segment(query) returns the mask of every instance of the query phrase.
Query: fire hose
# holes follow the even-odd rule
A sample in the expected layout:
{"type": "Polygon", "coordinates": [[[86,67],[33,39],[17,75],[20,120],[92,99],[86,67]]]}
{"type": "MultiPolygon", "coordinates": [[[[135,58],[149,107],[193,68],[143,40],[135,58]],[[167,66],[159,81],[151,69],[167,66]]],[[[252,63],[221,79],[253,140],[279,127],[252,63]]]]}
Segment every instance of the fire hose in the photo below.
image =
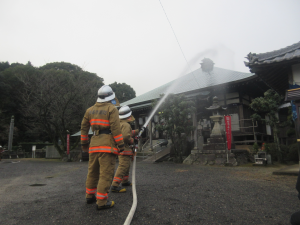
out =
{"type": "MultiPolygon", "coordinates": [[[[134,145],[134,149],[135,153],[133,156],[132,176],[132,187],[133,199],[133,203],[130,211],[124,223],[124,225],[130,225],[131,222],[135,212],[137,206],[137,202],[136,185],[135,175],[136,165],[136,159],[137,145],[134,145]]],[[[139,139],[144,131],[147,124],[144,124],[144,125],[139,133],[136,138],[136,140],[140,140],[139,139]]]]}
{"type": "MultiPolygon", "coordinates": [[[[132,174],[132,187],[133,199],[133,203],[130,211],[128,215],[124,224],[125,225],[129,225],[131,222],[137,206],[137,199],[136,188],[135,177],[136,161],[136,157],[137,156],[133,155],[133,159],[132,174]]],[[[136,147],[135,149],[135,154],[136,152],[136,147]]]]}

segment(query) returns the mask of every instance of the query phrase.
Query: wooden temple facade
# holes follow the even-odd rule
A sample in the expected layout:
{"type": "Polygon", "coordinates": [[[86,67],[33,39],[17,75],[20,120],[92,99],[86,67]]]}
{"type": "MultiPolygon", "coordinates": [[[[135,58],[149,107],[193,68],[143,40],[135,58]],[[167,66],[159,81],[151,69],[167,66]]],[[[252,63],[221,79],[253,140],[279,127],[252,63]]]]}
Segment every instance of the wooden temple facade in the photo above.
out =
{"type": "MultiPolygon", "coordinates": [[[[232,121],[232,130],[233,142],[236,149],[249,149],[256,142],[261,143],[272,139],[272,132],[268,126],[254,123],[250,117],[253,113],[250,107],[251,100],[257,97],[263,96],[263,93],[269,88],[257,75],[249,73],[242,73],[218,68],[214,68],[210,74],[203,72],[200,68],[192,73],[180,78],[179,85],[186,88],[174,94],[183,94],[190,99],[195,101],[197,110],[193,117],[194,125],[196,129],[190,137],[191,141],[197,139],[196,136],[203,136],[204,143],[206,143],[213,127],[213,123],[210,119],[212,113],[206,109],[212,105],[213,97],[217,96],[220,105],[226,108],[223,115],[231,115],[232,121]],[[191,87],[189,82],[203,86],[199,87],[191,87]]],[[[162,86],[147,93],[141,96],[121,104],[122,105],[129,105],[133,111],[133,114],[136,119],[135,128],[141,128],[149,116],[152,109],[152,101],[159,98],[157,93],[162,94],[166,91],[167,87],[162,86]]],[[[157,114],[149,124],[146,131],[143,135],[144,142],[148,139],[152,140],[165,138],[162,134],[155,130],[155,125],[159,122],[157,114]]],[[[224,128],[224,121],[221,122],[224,128]]]]}
{"type": "MultiPolygon", "coordinates": [[[[287,107],[291,107],[296,130],[296,133],[298,144],[300,144],[300,116],[299,118],[300,110],[300,41],[290,46],[277,50],[270,52],[257,54],[253,53],[249,53],[247,57],[248,61],[244,63],[249,68],[251,72],[256,74],[270,88],[274,90],[281,95],[284,96],[285,103],[285,107],[281,107],[279,111],[279,118],[283,115],[288,115],[288,109],[287,107]]],[[[282,144],[289,144],[289,139],[283,140],[287,133],[285,128],[282,128],[279,135],[282,141],[282,144]]]]}
{"type": "MultiPolygon", "coordinates": [[[[298,139],[300,142],[300,120],[299,116],[300,112],[300,42],[290,46],[270,52],[258,54],[253,53],[249,53],[247,57],[248,61],[244,63],[249,69],[251,73],[244,73],[213,67],[210,73],[205,72],[200,68],[193,72],[135,98],[121,104],[130,106],[136,119],[135,128],[141,128],[149,116],[152,109],[152,102],[160,97],[174,83],[179,83],[173,94],[183,94],[190,99],[194,100],[198,109],[193,117],[194,125],[196,129],[190,137],[191,140],[197,140],[197,137],[202,136],[205,144],[213,126],[211,119],[210,121],[211,112],[205,109],[212,105],[212,98],[217,96],[220,105],[226,108],[223,115],[231,115],[232,121],[232,126],[233,148],[238,149],[246,149],[250,150],[252,145],[256,142],[261,145],[264,142],[272,142],[273,138],[273,132],[270,126],[252,121],[251,116],[254,113],[249,106],[252,99],[263,96],[266,91],[271,88],[281,95],[285,97],[285,102],[279,107],[278,116],[280,122],[286,121],[290,108],[292,107],[297,130],[298,139]]],[[[155,130],[155,125],[159,122],[157,114],[149,124],[146,131],[143,135],[144,142],[148,139],[152,140],[165,138],[162,134],[155,130]]],[[[284,126],[280,131],[279,137],[282,144],[289,145],[291,141],[287,134],[287,130],[284,126]]],[[[264,115],[260,115],[267,119],[264,115]]]]}

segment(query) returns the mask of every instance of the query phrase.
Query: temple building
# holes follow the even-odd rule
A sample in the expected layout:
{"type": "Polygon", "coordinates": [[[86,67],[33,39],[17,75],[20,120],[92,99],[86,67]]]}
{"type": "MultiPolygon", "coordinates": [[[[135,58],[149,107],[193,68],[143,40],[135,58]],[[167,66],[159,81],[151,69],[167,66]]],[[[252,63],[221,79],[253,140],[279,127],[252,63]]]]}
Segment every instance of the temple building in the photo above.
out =
{"type": "MultiPolygon", "coordinates": [[[[231,115],[232,121],[232,126],[233,146],[237,149],[250,149],[254,142],[262,143],[272,137],[270,132],[268,133],[269,126],[254,123],[250,117],[253,113],[249,105],[252,99],[261,96],[269,88],[259,76],[253,73],[247,73],[214,67],[212,62],[211,68],[208,71],[203,63],[207,59],[204,59],[200,68],[194,71],[132,99],[121,104],[130,106],[136,119],[136,128],[141,128],[150,114],[153,101],[159,99],[161,95],[166,93],[168,89],[174,87],[171,92],[174,94],[183,94],[189,99],[195,101],[196,105],[196,111],[193,122],[196,129],[189,139],[197,141],[197,137],[202,137],[203,143],[195,143],[197,149],[207,142],[213,127],[213,121],[211,121],[212,112],[205,109],[212,105],[214,97],[217,97],[219,105],[226,109],[223,115],[231,115]]],[[[155,115],[143,135],[143,143],[150,139],[150,148],[153,140],[164,139],[163,134],[158,132],[154,127],[158,122],[158,116],[155,115]]],[[[221,124],[224,131],[224,119],[221,124]]]]}
{"type": "MultiPolygon", "coordinates": [[[[249,68],[251,72],[256,74],[270,88],[274,90],[281,95],[286,97],[285,98],[286,103],[281,106],[281,110],[279,110],[279,120],[283,119],[288,113],[286,108],[292,106],[293,119],[295,123],[298,146],[300,143],[300,120],[299,116],[300,110],[300,41],[290,46],[277,50],[265,53],[255,54],[257,53],[249,53],[247,57],[248,61],[244,63],[249,68]]],[[[282,127],[280,134],[281,144],[289,144],[289,139],[288,139],[286,130],[282,127]]]]}

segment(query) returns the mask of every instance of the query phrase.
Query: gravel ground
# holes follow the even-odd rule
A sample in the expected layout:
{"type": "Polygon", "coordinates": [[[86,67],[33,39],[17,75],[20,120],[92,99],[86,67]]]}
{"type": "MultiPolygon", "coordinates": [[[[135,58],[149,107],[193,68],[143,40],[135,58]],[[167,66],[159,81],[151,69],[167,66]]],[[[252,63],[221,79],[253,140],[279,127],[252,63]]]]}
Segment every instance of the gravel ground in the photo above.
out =
{"type": "MultiPolygon", "coordinates": [[[[153,164],[144,162],[138,159],[136,174],[138,205],[131,224],[135,225],[150,224],[231,224],[289,224],[290,215],[296,211],[300,210],[300,206],[295,187],[297,176],[277,176],[271,174],[277,167],[227,167],[193,166],[165,162],[153,164]]],[[[119,224],[123,224],[130,210],[132,203],[131,187],[127,187],[127,193],[113,193],[109,195],[110,200],[114,200],[116,204],[112,209],[97,211],[94,205],[86,205],[85,200],[85,182],[87,171],[87,162],[75,162],[69,163],[52,160],[30,159],[20,160],[1,160],[0,165],[0,224],[119,224]]]]}

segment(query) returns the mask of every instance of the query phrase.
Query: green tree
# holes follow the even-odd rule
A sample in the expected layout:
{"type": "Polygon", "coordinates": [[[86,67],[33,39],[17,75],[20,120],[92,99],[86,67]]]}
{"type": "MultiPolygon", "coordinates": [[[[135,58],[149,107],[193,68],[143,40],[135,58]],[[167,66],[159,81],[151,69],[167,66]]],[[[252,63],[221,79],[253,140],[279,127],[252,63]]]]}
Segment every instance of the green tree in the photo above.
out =
{"type": "Polygon", "coordinates": [[[0,72],[5,70],[9,68],[10,66],[9,62],[0,62],[0,72]]]}
{"type": "MultiPolygon", "coordinates": [[[[0,128],[8,129],[11,115],[15,115],[16,120],[15,125],[22,128],[18,133],[20,137],[19,141],[48,141],[53,143],[62,156],[66,150],[66,141],[67,129],[71,133],[77,132],[86,109],[94,104],[97,98],[97,91],[103,84],[103,79],[99,77],[94,73],[84,71],[78,66],[68,63],[50,63],[38,68],[33,67],[29,61],[26,65],[18,64],[14,64],[0,73],[0,96],[2,101],[0,103],[0,111],[1,117],[0,124],[0,128]],[[57,145],[60,138],[62,146],[57,145]],[[2,122],[2,115],[5,119],[2,122]]],[[[2,139],[0,131],[0,143],[5,142],[5,137],[2,139]]],[[[75,147],[77,143],[72,146],[75,147]]]]}
{"type": "Polygon", "coordinates": [[[271,126],[273,130],[274,142],[276,146],[277,154],[277,158],[281,161],[283,160],[282,153],[280,145],[278,136],[279,130],[279,121],[277,116],[278,108],[282,101],[282,97],[277,93],[270,89],[264,93],[264,97],[259,97],[254,99],[250,105],[251,107],[256,113],[252,115],[253,119],[262,121],[266,124],[270,125],[271,126]],[[260,114],[264,114],[268,116],[270,120],[263,119],[260,114]]]}
{"type": "MultiPolygon", "coordinates": [[[[47,63],[46,65],[40,67],[39,69],[42,70],[51,70],[49,69],[56,70],[61,70],[76,74],[84,72],[82,71],[84,70],[80,67],[76,65],[70,63],[62,62],[55,62],[51,63],[47,63]]],[[[100,80],[101,78],[103,82],[103,80],[101,77],[100,80]]]]}
{"type": "MultiPolygon", "coordinates": [[[[22,115],[23,114],[20,108],[21,102],[18,95],[18,92],[24,92],[24,86],[22,82],[14,74],[27,74],[27,76],[33,76],[37,73],[36,69],[31,66],[26,66],[22,64],[13,64],[14,66],[5,67],[7,68],[0,72],[0,115],[1,113],[0,122],[0,143],[4,146],[7,142],[8,134],[8,130],[10,123],[11,116],[14,115],[15,117],[15,126],[19,132],[17,133],[14,132],[14,142],[26,141],[26,138],[31,138],[27,136],[28,127],[22,122],[24,119],[22,115]]],[[[9,62],[4,64],[9,65],[9,62]]]]}
{"type": "MultiPolygon", "coordinates": [[[[28,124],[32,129],[41,130],[47,134],[47,136],[54,145],[60,154],[62,156],[66,150],[67,145],[66,141],[67,131],[74,133],[78,130],[85,111],[89,107],[94,104],[97,98],[97,91],[103,84],[103,79],[99,77],[95,74],[84,71],[78,66],[66,63],[51,63],[39,68],[39,76],[30,77],[24,74],[18,76],[19,80],[24,84],[25,91],[18,93],[23,106],[22,109],[23,113],[27,120],[28,124]],[[57,145],[60,138],[62,146],[57,145]]],[[[77,144],[75,142],[74,148],[77,144]]]]}
{"type": "Polygon", "coordinates": [[[159,131],[166,132],[168,136],[172,142],[175,155],[175,162],[183,162],[182,154],[185,149],[187,145],[187,135],[194,129],[192,125],[191,115],[195,110],[195,104],[193,101],[187,100],[184,95],[173,95],[168,96],[167,98],[158,109],[161,112],[159,113],[160,123],[156,127],[159,131]]]}
{"type": "Polygon", "coordinates": [[[32,66],[33,67],[32,63],[29,61],[28,61],[26,65],[28,66],[32,66]]]}
{"type": "Polygon", "coordinates": [[[134,90],[131,86],[126,84],[127,83],[119,83],[115,82],[109,85],[112,88],[116,95],[120,103],[127,101],[137,96],[134,90]]]}

